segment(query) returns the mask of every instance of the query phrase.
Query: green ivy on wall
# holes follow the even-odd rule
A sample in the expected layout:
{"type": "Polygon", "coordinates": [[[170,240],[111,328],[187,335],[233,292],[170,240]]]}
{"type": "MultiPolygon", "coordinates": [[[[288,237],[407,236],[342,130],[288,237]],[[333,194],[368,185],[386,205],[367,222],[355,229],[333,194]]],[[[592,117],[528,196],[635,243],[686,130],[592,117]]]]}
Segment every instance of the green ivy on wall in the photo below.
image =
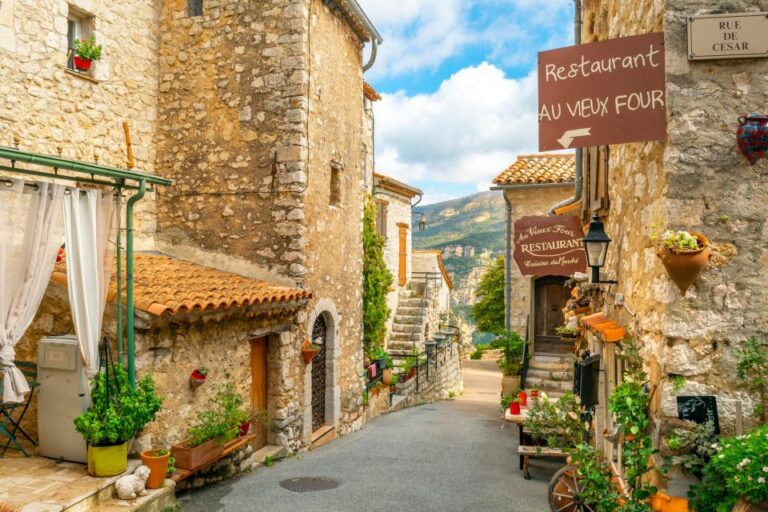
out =
{"type": "Polygon", "coordinates": [[[365,205],[363,228],[364,262],[363,273],[363,336],[365,353],[369,355],[381,347],[386,327],[386,323],[391,313],[387,303],[387,294],[393,282],[393,277],[386,265],[384,259],[384,239],[378,234],[376,229],[377,205],[371,196],[367,196],[365,205]]]}

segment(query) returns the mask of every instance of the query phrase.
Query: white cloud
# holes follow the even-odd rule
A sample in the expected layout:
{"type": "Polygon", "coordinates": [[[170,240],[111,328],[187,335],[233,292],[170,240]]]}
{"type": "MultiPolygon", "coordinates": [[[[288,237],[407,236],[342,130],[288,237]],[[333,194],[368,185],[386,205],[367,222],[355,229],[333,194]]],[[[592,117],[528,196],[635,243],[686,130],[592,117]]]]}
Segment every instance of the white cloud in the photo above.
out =
{"type": "Polygon", "coordinates": [[[467,184],[475,190],[487,190],[492,178],[513,162],[518,154],[530,152],[535,149],[537,140],[536,97],[537,80],[534,73],[519,79],[508,79],[502,70],[488,63],[463,69],[444,81],[435,93],[409,96],[403,92],[383,95],[383,101],[376,103],[377,170],[407,182],[418,180],[467,184]]]}

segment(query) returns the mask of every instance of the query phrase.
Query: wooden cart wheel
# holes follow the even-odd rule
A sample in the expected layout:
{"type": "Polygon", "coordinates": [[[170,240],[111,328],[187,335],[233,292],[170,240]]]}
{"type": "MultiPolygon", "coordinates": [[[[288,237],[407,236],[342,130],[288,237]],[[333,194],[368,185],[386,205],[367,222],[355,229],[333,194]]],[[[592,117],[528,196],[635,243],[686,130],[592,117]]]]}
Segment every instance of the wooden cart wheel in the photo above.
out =
{"type": "Polygon", "coordinates": [[[580,483],[576,475],[575,467],[571,466],[565,466],[556,472],[550,481],[548,497],[549,495],[550,512],[595,512],[595,509],[591,506],[582,502],[579,496],[580,488],[580,483]]]}

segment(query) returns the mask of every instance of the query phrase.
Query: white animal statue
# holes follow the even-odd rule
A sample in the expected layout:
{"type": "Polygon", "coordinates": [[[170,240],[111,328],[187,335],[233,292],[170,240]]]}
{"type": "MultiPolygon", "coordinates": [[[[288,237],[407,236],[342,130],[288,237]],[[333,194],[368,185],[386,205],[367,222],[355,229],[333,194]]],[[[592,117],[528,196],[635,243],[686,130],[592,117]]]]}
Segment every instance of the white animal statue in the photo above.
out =
{"type": "Polygon", "coordinates": [[[133,474],[124,476],[118,479],[115,484],[118,497],[123,500],[132,500],[144,495],[148,494],[145,488],[146,482],[150,474],[150,470],[147,466],[141,465],[135,469],[133,474]]]}

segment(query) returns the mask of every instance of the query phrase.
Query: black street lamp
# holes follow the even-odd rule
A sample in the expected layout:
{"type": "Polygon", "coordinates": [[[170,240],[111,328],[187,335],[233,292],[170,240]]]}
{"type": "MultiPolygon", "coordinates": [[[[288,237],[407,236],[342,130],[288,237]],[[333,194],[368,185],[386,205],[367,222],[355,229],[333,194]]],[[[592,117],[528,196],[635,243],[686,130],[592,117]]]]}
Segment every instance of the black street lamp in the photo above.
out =
{"type": "Polygon", "coordinates": [[[420,219],[418,225],[418,230],[423,233],[426,229],[426,225],[425,214],[421,212],[420,219]]]}
{"type": "Polygon", "coordinates": [[[585,249],[588,267],[591,267],[591,281],[595,284],[616,284],[616,281],[600,281],[600,270],[605,264],[609,244],[611,240],[605,232],[603,223],[596,214],[590,223],[589,230],[583,241],[585,249]]]}

